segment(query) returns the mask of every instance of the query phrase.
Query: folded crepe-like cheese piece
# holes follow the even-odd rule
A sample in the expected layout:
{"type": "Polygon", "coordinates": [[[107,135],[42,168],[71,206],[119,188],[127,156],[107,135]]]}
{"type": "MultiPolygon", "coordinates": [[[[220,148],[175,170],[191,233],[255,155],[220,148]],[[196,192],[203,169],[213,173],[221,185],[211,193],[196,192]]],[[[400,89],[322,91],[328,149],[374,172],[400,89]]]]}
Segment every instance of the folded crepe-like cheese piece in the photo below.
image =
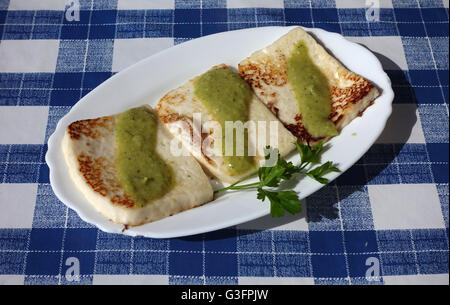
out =
{"type": "Polygon", "coordinates": [[[203,204],[213,199],[213,191],[209,179],[204,173],[201,167],[192,156],[173,156],[170,152],[170,144],[173,138],[150,107],[142,106],[152,113],[156,121],[156,136],[155,151],[165,163],[171,168],[172,186],[162,197],[149,201],[145,206],[138,206],[131,196],[125,192],[120,180],[116,160],[118,153],[117,143],[115,143],[116,125],[120,114],[73,122],[67,128],[62,143],[63,154],[69,169],[70,176],[78,189],[95,208],[105,217],[116,223],[135,226],[154,221],[180,212],[203,204]]]}
{"type": "Polygon", "coordinates": [[[255,52],[239,63],[239,73],[252,87],[256,94],[267,106],[299,140],[305,143],[315,144],[320,140],[326,141],[331,137],[313,138],[302,123],[302,119],[293,89],[288,82],[288,74],[287,62],[298,42],[302,41],[307,46],[309,57],[327,79],[330,90],[331,113],[329,118],[335,125],[338,133],[357,116],[362,114],[365,109],[372,104],[379,94],[378,90],[371,82],[347,69],[324,49],[315,39],[300,27],[293,29],[270,45],[263,49],[255,52]]]}
{"type": "MultiPolygon", "coordinates": [[[[222,182],[233,183],[255,172],[265,154],[264,149],[266,145],[277,148],[281,156],[285,156],[295,148],[296,139],[267,108],[250,89],[251,97],[248,103],[248,122],[253,123],[248,125],[248,134],[254,136],[249,136],[248,140],[254,148],[255,168],[240,174],[230,174],[225,160],[214,143],[222,141],[221,137],[216,131],[219,124],[214,116],[207,109],[194,92],[195,90],[194,84],[201,76],[197,76],[179,87],[170,91],[160,99],[156,109],[162,120],[175,137],[179,138],[184,145],[203,166],[208,172],[222,182]],[[201,114],[199,124],[195,124],[195,114],[201,114]],[[196,140],[196,136],[203,142],[200,149],[196,140]],[[208,155],[206,151],[213,152],[208,155]],[[186,132],[180,132],[183,128],[186,132]],[[197,143],[197,150],[194,144],[197,143]],[[205,141],[207,136],[209,140],[205,141]]],[[[210,70],[223,69],[232,70],[227,66],[223,64],[214,67],[210,70]]],[[[233,108],[233,102],[225,107],[233,108]]],[[[240,79],[238,74],[233,72],[240,79]]]]}

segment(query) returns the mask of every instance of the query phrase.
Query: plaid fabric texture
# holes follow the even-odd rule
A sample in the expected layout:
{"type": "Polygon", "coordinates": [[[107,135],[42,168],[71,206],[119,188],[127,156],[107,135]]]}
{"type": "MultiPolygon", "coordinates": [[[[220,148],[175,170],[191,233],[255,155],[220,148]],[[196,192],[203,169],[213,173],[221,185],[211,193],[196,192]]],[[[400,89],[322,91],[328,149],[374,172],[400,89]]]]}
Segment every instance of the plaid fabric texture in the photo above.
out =
{"type": "Polygon", "coordinates": [[[146,283],[161,284],[254,284],[258,283],[355,284],[448,283],[449,259],[449,32],[448,0],[369,1],[331,0],[260,0],[160,0],[150,1],[126,0],[72,1],[58,0],[0,0],[0,283],[49,284],[146,283]],[[59,120],[82,97],[116,72],[151,54],[193,38],[224,31],[272,25],[301,25],[341,33],[349,39],[367,46],[379,57],[391,79],[396,94],[392,116],[377,143],[350,169],[338,179],[308,198],[302,215],[275,219],[267,217],[216,232],[184,238],[162,240],[107,234],[84,222],[56,198],[49,184],[49,170],[44,160],[48,138],[59,120]],[[377,282],[366,277],[368,269],[379,267],[381,277],[377,282]],[[79,21],[69,21],[70,9],[80,3],[79,21]],[[66,276],[77,263],[80,268],[80,277],[74,280],[66,276]],[[368,13],[376,4],[380,7],[373,19],[368,13]]]}

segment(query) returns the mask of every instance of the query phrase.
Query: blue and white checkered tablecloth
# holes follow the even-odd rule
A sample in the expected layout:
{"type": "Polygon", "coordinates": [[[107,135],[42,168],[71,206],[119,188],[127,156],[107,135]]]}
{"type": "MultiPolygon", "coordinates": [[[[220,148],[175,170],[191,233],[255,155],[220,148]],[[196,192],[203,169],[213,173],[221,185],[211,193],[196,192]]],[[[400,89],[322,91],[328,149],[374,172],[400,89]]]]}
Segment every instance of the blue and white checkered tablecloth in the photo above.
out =
{"type": "Polygon", "coordinates": [[[370,0],[259,0],[98,0],[0,0],[0,284],[87,284],[122,283],[175,284],[349,284],[448,283],[449,261],[449,25],[448,0],[370,0]],[[158,240],[107,234],[84,222],[56,198],[49,183],[49,170],[44,160],[48,138],[59,120],[82,97],[113,74],[149,55],[190,39],[218,32],[253,27],[294,24],[341,33],[351,40],[365,45],[379,57],[391,79],[396,94],[392,115],[384,132],[375,145],[350,169],[334,182],[309,197],[302,215],[273,219],[267,217],[216,232],[184,238],[158,240]],[[373,281],[365,275],[376,275],[378,269],[381,279],[373,281]],[[73,10],[80,3],[79,22],[73,10]],[[80,278],[72,277],[79,266],[80,278]],[[366,13],[378,5],[381,9],[366,13]]]}

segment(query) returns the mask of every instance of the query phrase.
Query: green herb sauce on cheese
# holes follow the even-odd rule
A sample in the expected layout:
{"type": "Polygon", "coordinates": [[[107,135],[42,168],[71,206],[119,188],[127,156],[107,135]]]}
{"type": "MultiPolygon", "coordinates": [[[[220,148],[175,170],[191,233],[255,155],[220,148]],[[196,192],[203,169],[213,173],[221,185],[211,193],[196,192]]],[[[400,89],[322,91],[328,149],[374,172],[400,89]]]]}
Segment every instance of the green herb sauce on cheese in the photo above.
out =
{"type": "Polygon", "coordinates": [[[328,119],[332,109],[330,95],[330,90],[327,79],[320,70],[313,62],[309,55],[307,46],[303,41],[299,41],[295,46],[293,51],[287,61],[288,81],[293,90],[302,118],[302,122],[306,129],[313,137],[317,138],[337,135],[338,133],[334,124],[328,119]]]}
{"type": "MultiPolygon", "coordinates": [[[[249,103],[252,97],[252,91],[249,85],[236,73],[226,68],[214,69],[207,72],[202,75],[195,81],[194,88],[194,94],[201,102],[207,110],[222,126],[222,150],[228,173],[232,176],[241,174],[255,168],[255,163],[254,158],[248,155],[248,136],[246,128],[244,135],[244,156],[236,156],[236,153],[232,156],[225,156],[225,122],[229,121],[233,122],[240,121],[244,123],[248,121],[249,113],[249,103]]],[[[233,146],[236,147],[236,135],[233,138],[233,146]]]]}
{"type": "Polygon", "coordinates": [[[169,165],[162,160],[155,150],[158,123],[154,113],[144,107],[134,108],[120,114],[116,123],[115,140],[117,147],[117,156],[116,163],[118,171],[119,180],[124,192],[134,200],[136,208],[142,207],[154,200],[163,197],[171,188],[173,183],[172,170],[169,165]]]}

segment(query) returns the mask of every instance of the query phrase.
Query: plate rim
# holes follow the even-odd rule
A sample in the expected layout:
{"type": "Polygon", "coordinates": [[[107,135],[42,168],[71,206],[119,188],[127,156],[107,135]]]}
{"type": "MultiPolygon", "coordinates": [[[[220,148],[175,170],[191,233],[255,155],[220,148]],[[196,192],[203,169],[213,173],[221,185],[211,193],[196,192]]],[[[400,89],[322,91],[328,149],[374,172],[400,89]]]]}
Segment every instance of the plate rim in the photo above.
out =
{"type": "MultiPolygon", "coordinates": [[[[394,97],[391,80],[384,70],[380,61],[369,49],[355,42],[348,40],[341,34],[324,30],[319,28],[310,28],[299,26],[270,26],[264,27],[251,28],[222,32],[204,36],[167,48],[140,60],[115,74],[99,85],[75,103],[65,115],[59,119],[57,125],[47,141],[48,149],[45,156],[45,160],[49,168],[49,181],[53,191],[57,198],[67,207],[75,211],[82,220],[107,233],[111,233],[128,235],[133,237],[138,236],[142,236],[152,238],[170,238],[194,235],[209,232],[247,222],[269,214],[269,210],[267,207],[259,212],[247,218],[243,217],[236,221],[229,220],[225,226],[223,221],[218,226],[194,230],[190,230],[185,234],[158,233],[145,231],[144,232],[132,230],[143,226],[130,227],[126,230],[116,231],[110,229],[95,220],[95,218],[89,215],[89,211],[85,212],[82,206],[67,198],[60,190],[55,183],[56,179],[55,174],[57,170],[57,162],[54,155],[58,153],[59,148],[56,142],[57,133],[63,128],[62,123],[72,112],[77,110],[82,104],[98,91],[100,87],[107,86],[109,82],[114,82],[116,78],[123,77],[123,75],[129,73],[136,67],[145,64],[146,61],[151,61],[157,58],[187,45],[195,44],[200,40],[214,39],[219,36],[226,35],[237,32],[254,32],[260,29],[289,29],[300,27],[309,33],[321,32],[325,35],[330,35],[355,46],[368,56],[373,57],[377,65],[376,69],[380,70],[380,74],[385,78],[388,87],[383,89],[382,94],[386,94],[389,102],[386,102],[387,109],[383,118],[379,118],[381,127],[381,120],[383,127],[374,133],[375,140],[367,147],[354,156],[356,161],[344,168],[341,168],[341,173],[334,173],[330,179],[330,182],[335,179],[356,163],[372,146],[383,131],[392,112],[392,104],[394,97]]],[[[305,197],[309,196],[326,185],[320,185],[305,197]]],[[[319,41],[326,49],[326,42],[319,39],[319,41]]],[[[120,227],[125,225],[116,224],[120,227]]],[[[108,222],[113,223],[105,218],[108,222]]]]}

